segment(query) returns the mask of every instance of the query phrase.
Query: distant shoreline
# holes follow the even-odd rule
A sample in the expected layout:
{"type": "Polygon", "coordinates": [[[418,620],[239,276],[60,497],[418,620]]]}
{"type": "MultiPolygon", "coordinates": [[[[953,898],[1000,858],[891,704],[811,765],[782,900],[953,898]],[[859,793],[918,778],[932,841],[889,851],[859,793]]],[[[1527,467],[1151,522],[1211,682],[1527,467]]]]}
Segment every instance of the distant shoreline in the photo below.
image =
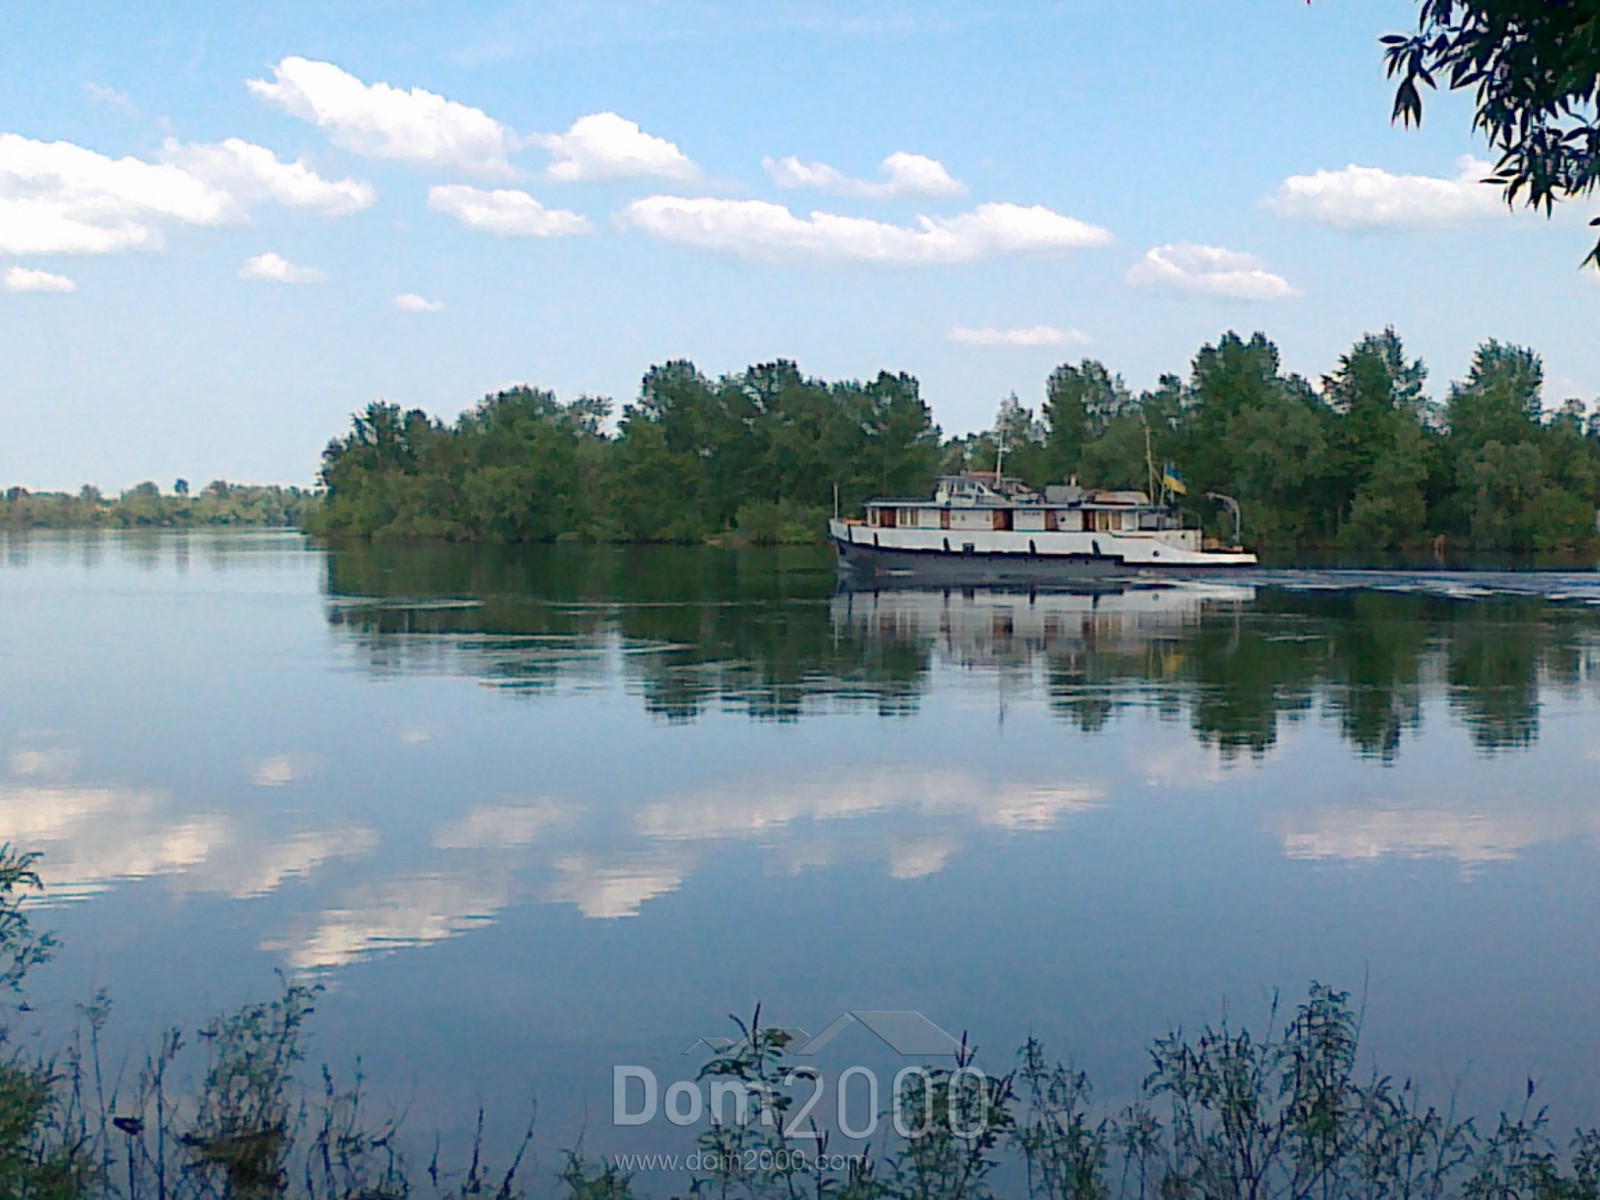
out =
{"type": "Polygon", "coordinates": [[[89,484],[76,493],[31,491],[15,486],[0,493],[0,530],[142,529],[225,527],[302,528],[320,499],[316,491],[292,486],[232,484],[218,479],[193,494],[182,479],[171,493],[163,493],[155,483],[143,483],[111,499],[89,484]]]}

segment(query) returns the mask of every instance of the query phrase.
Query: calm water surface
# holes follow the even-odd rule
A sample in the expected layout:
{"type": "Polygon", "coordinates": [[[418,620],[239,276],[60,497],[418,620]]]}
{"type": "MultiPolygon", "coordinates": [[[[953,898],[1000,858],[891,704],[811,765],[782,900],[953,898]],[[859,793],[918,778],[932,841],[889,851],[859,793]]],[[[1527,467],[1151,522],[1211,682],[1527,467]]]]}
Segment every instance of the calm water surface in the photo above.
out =
{"type": "Polygon", "coordinates": [[[818,1030],[843,1009],[915,1009],[974,1038],[997,1067],[1030,1031],[1075,1054],[1110,1103],[1125,1098],[1145,1070],[1142,1046],[1173,1023],[1260,1015],[1273,986],[1294,994],[1315,978],[1366,993],[1368,1046],[1383,1067],[1487,1110],[1519,1099],[1526,1076],[1539,1079],[1562,1124],[1600,1117],[1600,935],[1600,577],[1289,574],[1097,596],[838,591],[826,553],[319,548],[290,533],[211,535],[37,536],[0,541],[0,839],[42,851],[62,956],[33,986],[40,1027],[71,1020],[73,1002],[108,986],[126,1054],[173,1021],[192,1027],[216,1008],[271,994],[279,969],[327,983],[317,1052],[341,1063],[360,1053],[376,1086],[423,1126],[458,1133],[480,1101],[513,1125],[536,1094],[546,1151],[586,1127],[591,1150],[624,1149],[609,1126],[611,1065],[645,1063],[670,1079],[694,1073],[682,1049],[761,1001],[770,1020],[818,1030]]]}

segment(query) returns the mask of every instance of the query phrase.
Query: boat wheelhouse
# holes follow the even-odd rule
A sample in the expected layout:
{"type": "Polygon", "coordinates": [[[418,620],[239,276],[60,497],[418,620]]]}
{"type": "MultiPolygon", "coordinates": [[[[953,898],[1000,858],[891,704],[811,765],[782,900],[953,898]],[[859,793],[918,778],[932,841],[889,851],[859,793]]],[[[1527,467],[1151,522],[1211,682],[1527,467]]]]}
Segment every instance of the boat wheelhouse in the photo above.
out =
{"type": "Polygon", "coordinates": [[[1147,492],[1084,489],[1074,482],[1034,492],[1016,479],[988,472],[941,477],[931,499],[876,499],[866,503],[864,518],[832,519],[829,531],[846,569],[879,573],[906,573],[979,582],[1023,580],[1095,580],[1141,572],[1246,567],[1256,565],[1256,556],[1237,546],[1225,547],[1186,524],[1176,504],[1152,501],[1147,492]]]}

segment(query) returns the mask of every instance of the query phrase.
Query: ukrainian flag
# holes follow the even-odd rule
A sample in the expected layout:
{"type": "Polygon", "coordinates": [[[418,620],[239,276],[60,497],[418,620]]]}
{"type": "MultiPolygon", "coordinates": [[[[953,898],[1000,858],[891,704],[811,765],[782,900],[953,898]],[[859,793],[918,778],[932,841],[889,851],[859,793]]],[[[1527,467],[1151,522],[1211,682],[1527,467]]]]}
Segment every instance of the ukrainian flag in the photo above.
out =
{"type": "Polygon", "coordinates": [[[1177,495],[1186,495],[1188,489],[1181,476],[1171,464],[1166,464],[1163,469],[1162,480],[1162,486],[1177,495]]]}

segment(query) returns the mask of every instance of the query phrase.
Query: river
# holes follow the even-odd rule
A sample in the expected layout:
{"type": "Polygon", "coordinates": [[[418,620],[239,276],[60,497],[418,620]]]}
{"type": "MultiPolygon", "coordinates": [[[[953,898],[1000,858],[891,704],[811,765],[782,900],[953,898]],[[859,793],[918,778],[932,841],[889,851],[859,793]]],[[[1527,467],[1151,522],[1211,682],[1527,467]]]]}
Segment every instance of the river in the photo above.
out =
{"type": "Polygon", "coordinates": [[[826,551],[355,546],[326,550],[291,532],[13,535],[0,543],[0,840],[39,853],[49,892],[34,919],[60,936],[58,959],[30,981],[34,1028],[59,1029],[98,987],[112,995],[111,1043],[126,1074],[167,1022],[193,1028],[214,1011],[275,992],[277,972],[323,983],[314,1053],[346,1066],[358,1054],[375,1090],[417,1127],[460,1137],[481,1102],[495,1131],[514,1129],[535,1097],[544,1155],[582,1135],[601,1152],[634,1144],[611,1123],[617,1064],[693,1079],[691,1049],[761,1003],[767,1019],[817,1032],[847,1012],[912,1012],[975,1041],[1000,1068],[1030,1032],[1074,1056],[1112,1104],[1138,1086],[1149,1040],[1176,1024],[1263,1019],[1274,987],[1297,999],[1312,979],[1349,989],[1363,1007],[1368,1059],[1474,1111],[1519,1103],[1532,1076],[1563,1127],[1599,1117],[1600,870],[1600,575],[1284,572],[1096,595],[838,590],[826,551]]]}

